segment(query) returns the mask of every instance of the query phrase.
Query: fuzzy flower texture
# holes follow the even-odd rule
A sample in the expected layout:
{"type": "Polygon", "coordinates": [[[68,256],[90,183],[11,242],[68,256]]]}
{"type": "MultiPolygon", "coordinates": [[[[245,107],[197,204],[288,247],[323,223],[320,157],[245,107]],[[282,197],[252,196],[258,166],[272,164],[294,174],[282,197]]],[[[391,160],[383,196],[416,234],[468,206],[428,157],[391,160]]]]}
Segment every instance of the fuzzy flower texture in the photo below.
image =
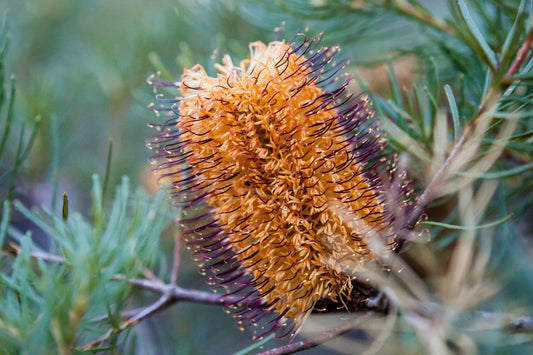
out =
{"type": "Polygon", "coordinates": [[[185,218],[180,221],[185,229],[185,239],[201,269],[215,290],[223,289],[227,298],[236,301],[232,307],[240,328],[256,326],[255,337],[259,339],[275,331],[280,336],[293,335],[307,315],[325,300],[344,305],[364,296],[354,292],[355,274],[371,262],[379,262],[379,257],[371,247],[371,240],[377,240],[391,252],[401,243],[397,232],[405,226],[402,218],[409,207],[408,190],[404,183],[393,183],[394,159],[382,156],[386,141],[376,127],[369,97],[352,95],[348,89],[350,77],[342,72],[347,61],[334,61],[339,46],[320,47],[320,36],[309,38],[299,34],[292,42],[250,43],[251,56],[236,66],[227,55],[215,68],[219,74],[211,78],[200,64],[185,70],[179,82],[165,82],[152,76],[148,81],[157,89],[170,92],[173,98],[158,97],[160,104],[151,106],[156,113],[167,114],[167,122],[155,125],[160,131],[147,144],[156,151],[153,160],[157,165],[155,171],[168,183],[174,203],[184,209],[185,218]]]}

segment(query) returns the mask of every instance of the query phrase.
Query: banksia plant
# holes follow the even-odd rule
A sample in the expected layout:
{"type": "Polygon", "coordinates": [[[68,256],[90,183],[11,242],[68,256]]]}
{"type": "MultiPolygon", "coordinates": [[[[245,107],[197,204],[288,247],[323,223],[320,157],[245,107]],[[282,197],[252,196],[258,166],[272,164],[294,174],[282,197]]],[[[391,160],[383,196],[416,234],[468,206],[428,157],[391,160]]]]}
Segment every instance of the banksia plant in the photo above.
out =
{"type": "Polygon", "coordinates": [[[149,80],[156,90],[162,87],[172,92],[173,98],[158,97],[160,104],[151,106],[155,112],[169,115],[166,122],[156,126],[161,132],[150,139],[149,146],[155,149],[155,170],[170,186],[170,194],[177,205],[184,209],[185,218],[179,222],[185,227],[184,235],[203,273],[209,274],[209,282],[216,289],[222,288],[233,304],[240,328],[252,325],[258,327],[255,336],[259,339],[274,332],[281,336],[294,334],[307,315],[325,301],[345,305],[356,305],[367,297],[356,280],[356,274],[371,263],[381,262],[371,244],[384,245],[389,252],[396,252],[402,241],[401,234],[408,228],[409,192],[402,174],[395,174],[394,158],[383,155],[386,141],[377,126],[369,96],[351,94],[349,87],[352,78],[343,72],[347,60],[336,61],[339,46],[320,47],[321,35],[309,38],[302,34],[288,43],[277,41],[267,44],[256,42],[250,44],[250,58],[235,66],[227,55],[215,67],[219,75],[211,78],[200,64],[185,70],[179,82],[166,82],[152,76],[149,80]]]}
{"type": "Polygon", "coordinates": [[[319,346],[316,352],[406,354],[533,354],[533,148],[533,0],[481,1],[360,0],[354,1],[168,0],[125,7],[119,2],[32,2],[31,12],[23,1],[6,2],[0,33],[0,194],[0,270],[0,353],[76,353],[235,353],[288,354],[319,346]],[[340,43],[351,62],[339,58],[339,46],[321,47],[321,36],[252,44],[250,56],[241,46],[251,38],[264,38],[283,17],[291,33],[309,23],[340,43]],[[235,321],[210,307],[187,307],[187,303],[217,306],[235,315],[238,325],[262,339],[254,342],[229,326],[235,321]],[[215,45],[218,53],[239,52],[239,61],[222,55],[215,68],[202,67],[215,45]],[[142,132],[147,113],[144,106],[153,100],[158,131],[142,132]],[[183,236],[204,277],[194,277],[196,269],[183,262],[183,236]],[[155,100],[144,80],[153,67],[162,74],[149,80],[158,92],[155,100]],[[145,187],[154,192],[153,168],[163,187],[157,197],[143,193],[145,187]],[[198,278],[211,284],[216,293],[194,288],[198,278]],[[171,57],[181,69],[175,76],[163,64],[171,57]],[[147,134],[152,151],[138,151],[147,134]],[[86,13],[98,14],[98,21],[84,21],[86,13]],[[414,195],[410,192],[404,168],[413,184],[414,195]],[[154,165],[146,166],[147,155],[153,155],[154,165]],[[71,26],[73,18],[81,20],[84,26],[71,26]],[[83,48],[83,60],[71,60],[83,48]],[[354,86],[347,70],[358,75],[354,86]],[[143,186],[133,186],[124,173],[143,186]]]}

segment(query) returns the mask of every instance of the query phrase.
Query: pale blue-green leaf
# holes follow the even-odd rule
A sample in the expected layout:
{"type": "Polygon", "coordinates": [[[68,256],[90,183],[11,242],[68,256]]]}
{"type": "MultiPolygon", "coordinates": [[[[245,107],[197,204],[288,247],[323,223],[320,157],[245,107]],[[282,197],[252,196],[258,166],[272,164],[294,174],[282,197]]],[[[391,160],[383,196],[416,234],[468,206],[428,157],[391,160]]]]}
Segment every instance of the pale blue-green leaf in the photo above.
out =
{"type": "Polygon", "coordinates": [[[394,71],[394,69],[391,63],[389,62],[387,67],[386,68],[386,73],[388,77],[391,86],[392,92],[392,100],[396,106],[403,110],[403,101],[400,88],[399,85],[398,80],[394,71]]]}
{"type": "Polygon", "coordinates": [[[19,201],[15,200],[13,203],[16,209],[21,212],[24,216],[47,234],[51,236],[55,234],[55,229],[50,226],[42,217],[38,216],[27,208],[19,201]]]}
{"type": "Polygon", "coordinates": [[[93,186],[92,189],[92,207],[93,221],[95,232],[103,229],[105,222],[105,215],[103,209],[103,201],[102,190],[99,178],[96,174],[93,174],[92,179],[93,186]]]}
{"type": "Polygon", "coordinates": [[[148,54],[148,58],[151,64],[156,70],[160,75],[162,79],[170,82],[174,80],[173,76],[163,63],[160,58],[158,54],[155,52],[151,52],[148,54]]]}
{"type": "Polygon", "coordinates": [[[466,226],[456,225],[438,222],[432,221],[423,221],[419,223],[432,226],[442,227],[447,229],[460,230],[474,230],[485,229],[497,226],[509,220],[513,215],[512,213],[502,218],[493,222],[481,225],[473,226],[466,226]]]}
{"type": "Polygon", "coordinates": [[[453,133],[454,137],[454,141],[457,141],[460,133],[460,119],[456,101],[453,92],[451,88],[447,83],[444,87],[445,94],[446,94],[450,110],[452,117],[454,131],[453,133]]]}
{"type": "Polygon", "coordinates": [[[527,17],[525,11],[525,0],[522,0],[520,3],[515,20],[506,38],[500,54],[501,60],[501,64],[504,68],[510,63],[515,54],[514,52],[510,50],[512,45],[517,43],[520,36],[523,32],[521,31],[524,25],[524,23],[527,17]]]}
{"type": "MultiPolygon", "coordinates": [[[[8,227],[10,219],[11,211],[11,207],[9,201],[5,200],[3,204],[3,210],[1,222],[0,227],[0,248],[2,248],[4,242],[8,227]]],[[[0,259],[0,266],[1,264],[1,257],[0,259]]]]}
{"type": "Polygon", "coordinates": [[[515,168],[496,172],[489,172],[481,174],[470,173],[466,172],[458,172],[457,174],[459,175],[483,179],[498,179],[505,178],[520,174],[529,170],[533,168],[533,163],[529,163],[515,168]]]}
{"type": "Polygon", "coordinates": [[[490,47],[484,37],[480,30],[476,24],[464,0],[458,0],[459,7],[463,18],[469,30],[475,39],[485,55],[489,63],[492,68],[496,68],[497,64],[496,56],[494,52],[490,47]]]}
{"type": "Polygon", "coordinates": [[[257,351],[257,350],[262,348],[263,346],[274,338],[274,334],[271,334],[262,340],[247,347],[235,353],[234,355],[244,355],[257,351]]]}

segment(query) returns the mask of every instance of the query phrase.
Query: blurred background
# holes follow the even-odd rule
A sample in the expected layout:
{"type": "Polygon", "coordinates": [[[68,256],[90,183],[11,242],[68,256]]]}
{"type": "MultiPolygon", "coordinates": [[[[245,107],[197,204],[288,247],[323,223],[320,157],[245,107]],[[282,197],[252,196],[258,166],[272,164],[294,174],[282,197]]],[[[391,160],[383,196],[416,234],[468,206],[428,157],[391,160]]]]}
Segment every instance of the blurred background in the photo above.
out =
{"type": "MultiPolygon", "coordinates": [[[[153,100],[152,88],[145,82],[148,76],[163,68],[163,74],[178,79],[185,68],[200,62],[210,74],[214,73],[213,66],[221,54],[230,53],[236,62],[248,56],[248,43],[259,40],[269,42],[275,38],[274,29],[285,22],[285,39],[290,40],[295,33],[309,27],[310,35],[325,32],[324,44],[341,43],[343,57],[350,57],[352,64],[380,63],[392,47],[400,48],[413,45],[414,32],[401,22],[391,22],[389,17],[379,15],[366,17],[340,12],[332,20],[330,11],[308,14],[301,11],[298,0],[288,7],[282,2],[186,0],[102,0],[82,1],[60,0],[0,0],[0,14],[6,15],[9,37],[5,71],[16,76],[16,92],[15,111],[18,124],[24,123],[28,126],[39,116],[42,120],[39,134],[28,160],[19,172],[14,196],[29,206],[59,206],[63,192],[68,193],[70,209],[89,214],[91,178],[92,173],[105,175],[110,139],[113,143],[109,186],[113,189],[123,175],[129,175],[133,186],[140,185],[155,193],[156,187],[147,162],[151,152],[145,148],[145,137],[155,133],[146,125],[159,119],[145,107],[153,100]],[[391,41],[388,35],[392,25],[404,33],[391,41]],[[54,135],[59,139],[54,147],[54,135]]],[[[219,308],[192,304],[180,304],[134,328],[124,350],[151,354],[156,348],[158,354],[230,353],[251,344],[251,332],[241,333],[234,328],[234,320],[219,308]]],[[[188,255],[184,253],[180,277],[180,286],[207,289],[188,255]]],[[[153,300],[153,296],[146,293],[136,306],[141,306],[153,300]]],[[[46,240],[39,240],[39,231],[33,231],[38,243],[46,245],[46,240]]],[[[17,145],[12,142],[7,148],[14,151],[17,145]]],[[[162,250],[173,250],[168,239],[168,247],[162,250]]]]}
{"type": "MultiPolygon", "coordinates": [[[[349,57],[352,65],[349,70],[367,79],[372,90],[387,93],[389,87],[381,65],[391,58],[401,58],[394,63],[401,84],[412,82],[417,73],[416,63],[407,54],[411,51],[432,47],[419,34],[419,28],[391,15],[375,11],[367,14],[358,7],[361,2],[351,1],[353,13],[344,6],[337,12],[334,5],[321,9],[321,0],[274,1],[146,0],[0,0],[0,14],[6,14],[10,37],[6,61],[7,73],[15,74],[17,92],[15,106],[18,120],[29,125],[39,116],[42,120],[39,135],[27,161],[19,173],[15,196],[29,206],[54,205],[67,191],[71,210],[89,211],[91,179],[93,173],[104,176],[110,141],[113,145],[109,187],[113,188],[124,174],[129,176],[133,186],[140,185],[154,193],[156,189],[147,161],[151,153],[145,146],[145,138],[155,133],[146,125],[159,119],[145,107],[154,100],[152,89],[146,82],[148,76],[160,69],[165,77],[178,80],[184,68],[200,62],[209,73],[214,74],[213,66],[221,54],[230,54],[235,62],[247,56],[249,42],[258,41],[269,42],[275,38],[274,29],[285,22],[285,39],[290,40],[295,33],[308,27],[310,35],[325,32],[324,44],[340,43],[342,57],[349,57]],[[57,189],[53,187],[57,177],[57,189]]],[[[234,320],[219,308],[192,304],[178,304],[165,311],[164,315],[151,318],[133,329],[123,350],[129,353],[135,347],[139,353],[177,354],[232,353],[251,343],[251,332],[239,332],[234,327],[234,320]]],[[[179,281],[181,286],[208,290],[185,251],[179,281]]],[[[434,14],[444,11],[443,2],[426,1],[434,14]]],[[[136,306],[146,304],[155,298],[149,294],[144,294],[136,306]]],[[[327,355],[325,349],[308,352],[327,355]]],[[[172,243],[168,239],[168,248],[161,249],[172,251],[172,243]]],[[[15,150],[17,144],[9,144],[8,149],[15,150]]]]}
{"type": "Polygon", "coordinates": [[[15,74],[17,80],[16,115],[30,122],[39,114],[43,119],[41,131],[24,175],[34,198],[50,203],[46,185],[51,182],[52,142],[49,138],[53,119],[57,124],[60,145],[59,150],[60,194],[66,190],[72,197],[71,202],[76,209],[83,209],[87,200],[82,187],[89,183],[92,173],[104,174],[109,141],[113,141],[111,187],[125,174],[135,182],[144,181],[149,152],[144,145],[144,138],[153,133],[146,125],[158,119],[145,107],[154,100],[152,90],[146,83],[146,78],[164,66],[175,79],[179,78],[184,67],[200,63],[212,74],[212,66],[218,59],[213,53],[230,54],[237,60],[247,57],[248,43],[258,40],[266,42],[275,39],[274,28],[285,22],[287,40],[299,30],[309,27],[311,34],[326,32],[324,43],[339,42],[343,48],[342,55],[350,58],[352,64],[377,64],[393,48],[405,50],[417,44],[414,31],[405,24],[377,14],[367,17],[341,12],[333,20],[330,14],[319,11],[308,14],[299,11],[298,0],[288,7],[281,2],[241,1],[193,1],[161,0],[149,2],[139,0],[92,1],[44,0],[0,0],[0,11],[8,16],[10,40],[6,61],[7,72],[15,74]],[[390,38],[391,27],[396,27],[397,36],[390,38]]]}

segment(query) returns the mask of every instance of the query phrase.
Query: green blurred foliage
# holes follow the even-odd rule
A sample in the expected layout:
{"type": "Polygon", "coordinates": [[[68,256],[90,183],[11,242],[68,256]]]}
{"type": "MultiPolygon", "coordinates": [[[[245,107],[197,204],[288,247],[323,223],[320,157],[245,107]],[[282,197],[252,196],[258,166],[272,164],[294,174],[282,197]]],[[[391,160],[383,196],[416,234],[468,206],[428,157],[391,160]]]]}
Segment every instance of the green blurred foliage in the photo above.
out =
{"type": "MultiPolygon", "coordinates": [[[[151,246],[138,255],[144,265],[153,266],[157,275],[165,279],[171,262],[172,238],[159,232],[151,241],[137,235],[149,228],[131,206],[146,208],[150,199],[140,192],[131,196],[125,179],[116,198],[109,192],[95,203],[91,177],[95,172],[104,177],[110,138],[114,142],[108,191],[120,183],[123,175],[130,176],[132,186],[142,185],[151,191],[154,184],[147,176],[149,151],[145,148],[145,138],[154,133],[146,124],[158,120],[146,107],[155,98],[145,79],[157,70],[177,81],[184,67],[200,63],[213,75],[212,65],[226,52],[237,58],[247,57],[247,43],[259,40],[267,42],[275,38],[274,28],[285,22],[286,39],[308,26],[312,35],[325,30],[324,44],[341,43],[341,56],[350,58],[353,65],[377,65],[412,53],[418,57],[406,82],[400,82],[390,65],[387,77],[377,84],[384,91],[374,95],[378,113],[400,127],[390,137],[391,149],[410,155],[417,190],[423,189],[423,174],[415,175],[421,164],[400,138],[406,135],[421,144],[423,153],[432,154],[435,120],[444,111],[450,114],[447,142],[452,142],[476,112],[487,89],[487,64],[481,55],[459,39],[443,35],[382,7],[360,6],[364,1],[330,0],[254,1],[122,0],[0,0],[0,14],[7,13],[10,37],[6,60],[5,96],[9,98],[9,74],[16,75],[14,128],[6,146],[0,173],[15,161],[21,126],[27,127],[23,143],[27,144],[37,116],[41,120],[34,146],[18,172],[14,196],[29,206],[53,206],[48,213],[35,214],[21,203],[9,209],[13,226],[10,235],[20,237],[22,250],[2,282],[14,286],[3,295],[7,301],[1,311],[15,326],[27,324],[44,302],[73,305],[78,297],[74,289],[68,289],[62,279],[71,277],[78,289],[95,288],[93,306],[105,296],[124,301],[134,291],[122,287],[106,289],[106,274],[87,281],[85,267],[108,268],[107,272],[137,274],[135,255],[122,250],[106,251],[110,244],[90,239],[86,234],[102,236],[109,226],[118,228],[117,240],[126,243],[143,242],[151,246]],[[72,270],[30,261],[31,244],[25,230],[29,221],[42,227],[34,229],[34,239],[44,232],[65,237],[50,246],[66,252],[65,257],[82,261],[72,270]],[[71,209],[81,212],[67,222],[58,219],[62,191],[68,191],[71,209]],[[124,219],[119,223],[111,217],[96,230],[95,216],[113,213],[113,208],[123,209],[124,219]],[[27,271],[40,281],[37,285],[27,285],[27,271]],[[17,304],[28,309],[21,313],[12,311],[17,304]],[[77,244],[85,241],[93,246],[88,249],[77,244]],[[13,288],[25,288],[18,298],[13,288]],[[158,246],[159,254],[155,261],[153,248],[158,246]],[[17,213],[23,215],[22,224],[18,225],[17,213]],[[92,255],[86,250],[100,250],[99,255],[92,255]],[[114,258],[125,262],[118,265],[112,263],[114,258]],[[50,284],[63,288],[47,289],[50,284]],[[39,292],[49,299],[40,300],[39,292]]],[[[492,241],[499,246],[490,250],[489,274],[502,286],[501,293],[484,304],[485,309],[531,311],[533,287],[531,257],[531,224],[526,221],[533,200],[531,170],[510,174],[532,159],[531,84],[526,84],[505,99],[504,110],[526,112],[508,146],[507,154],[486,177],[502,179],[482,224],[501,219],[514,212],[517,219],[497,227],[492,241]]],[[[126,353],[205,353],[237,351],[250,343],[250,333],[238,333],[233,327],[233,320],[220,310],[201,305],[179,304],[166,312],[136,326],[119,343],[118,351],[126,353]]],[[[519,1],[469,1],[473,16],[491,49],[505,59],[507,36],[512,29],[519,1]]],[[[433,239],[428,247],[436,254],[446,254],[461,234],[441,226],[431,228],[433,239]]],[[[184,252],[184,261],[180,269],[179,285],[205,289],[204,282],[184,252]]],[[[424,1],[432,13],[450,18],[445,2],[424,1]]],[[[485,351],[522,351],[528,347],[496,348],[496,337],[482,346],[485,351]]],[[[138,292],[128,306],[145,305],[154,299],[151,294],[138,292]]],[[[429,213],[433,217],[446,208],[453,198],[435,203],[429,213]]],[[[489,147],[503,120],[497,120],[482,147],[489,147]]],[[[455,209],[442,217],[443,222],[453,224],[460,217],[455,209]]],[[[401,339],[406,348],[418,349],[410,333],[401,339]]],[[[90,316],[106,311],[101,304],[90,309],[90,316]]],[[[522,38],[516,38],[508,44],[514,54],[522,38]]],[[[84,323],[90,335],[101,335],[102,331],[84,323]]],[[[25,335],[45,334],[37,329],[29,329],[25,335]]],[[[68,318],[58,306],[57,316],[68,318]]],[[[38,338],[34,343],[51,341],[38,338]]],[[[48,322],[53,315],[44,313],[48,322]]],[[[12,344],[14,350],[24,344],[12,344]]]]}
{"type": "MultiPolygon", "coordinates": [[[[252,1],[186,1],[164,0],[149,2],[137,0],[100,1],[34,0],[2,0],[0,4],[0,12],[7,12],[11,39],[11,47],[7,57],[7,65],[18,78],[16,108],[19,116],[28,121],[39,115],[43,118],[43,132],[31,157],[30,170],[26,172],[26,179],[35,182],[50,181],[53,156],[53,140],[45,138],[50,136],[52,116],[57,120],[59,143],[59,160],[60,180],[68,187],[89,181],[88,176],[95,172],[104,173],[109,138],[115,142],[112,169],[112,185],[116,184],[121,175],[127,174],[136,182],[140,181],[140,174],[150,154],[144,147],[144,138],[153,133],[145,125],[153,119],[146,107],[153,99],[145,79],[156,70],[153,64],[160,61],[177,80],[184,67],[202,63],[208,72],[213,73],[212,65],[218,58],[213,56],[215,49],[218,55],[228,53],[240,58],[247,57],[247,43],[258,40],[269,41],[275,38],[274,29],[285,20],[286,38],[290,39],[297,31],[309,26],[312,33],[326,31],[325,43],[339,41],[344,49],[342,53],[356,63],[376,63],[393,43],[388,34],[392,29],[404,34],[401,39],[394,38],[394,45],[398,47],[414,41],[408,24],[389,21],[390,15],[383,19],[383,11],[366,15],[352,11],[339,11],[341,18],[331,18],[335,7],[302,14],[296,3],[289,6],[284,3],[252,1]]],[[[88,196],[82,195],[84,203],[79,207],[88,205],[88,196]]]]}
{"type": "Polygon", "coordinates": [[[265,37],[258,34],[262,31],[241,30],[250,25],[237,17],[222,4],[186,4],[174,1],[147,2],[143,1],[93,1],[89,2],[67,1],[5,1],[0,7],[0,11],[8,13],[11,43],[7,64],[17,77],[19,82],[16,109],[19,115],[29,120],[40,114],[44,119],[43,133],[32,155],[31,169],[26,178],[40,181],[49,174],[52,157],[52,141],[46,138],[51,129],[49,117],[57,117],[60,141],[59,158],[60,178],[68,183],[89,182],[87,177],[94,172],[104,172],[109,137],[115,142],[112,169],[113,184],[122,174],[128,174],[137,182],[149,155],[144,146],[144,138],[152,133],[145,125],[153,119],[146,106],[152,99],[150,90],[145,80],[155,70],[150,61],[150,55],[155,53],[177,78],[183,66],[207,61],[215,48],[223,50],[237,43],[247,43],[250,38],[265,37]],[[241,41],[235,34],[245,34],[250,37],[241,41]],[[227,16],[214,16],[221,12],[227,16]],[[227,34],[231,40],[225,40],[227,34]]]}
{"type": "MultiPolygon", "coordinates": [[[[20,124],[26,122],[27,132],[36,116],[43,117],[36,143],[18,174],[14,197],[23,200],[27,206],[55,206],[55,216],[59,213],[62,192],[68,192],[70,209],[90,218],[91,202],[91,174],[96,173],[104,176],[110,137],[114,141],[108,198],[113,199],[113,187],[119,183],[122,175],[130,176],[133,185],[143,184],[153,190],[152,182],[146,178],[150,153],[145,147],[145,138],[154,133],[146,124],[157,120],[146,107],[154,98],[146,79],[157,70],[158,60],[178,80],[183,68],[201,62],[212,72],[213,52],[237,54],[240,58],[247,56],[247,43],[256,40],[268,41],[274,38],[273,26],[258,26],[256,21],[242,15],[239,5],[214,1],[196,2],[167,0],[151,2],[136,0],[102,1],[35,0],[0,0],[0,14],[7,13],[10,45],[6,57],[7,74],[13,73],[17,79],[17,94],[15,102],[16,121],[20,124]]],[[[158,353],[199,353],[224,349],[229,353],[250,344],[251,335],[242,336],[242,342],[236,341],[241,335],[234,327],[234,321],[221,310],[200,305],[184,304],[135,328],[121,343],[120,351],[146,353],[157,349],[158,353]]],[[[180,284],[201,289],[207,288],[193,263],[184,262],[180,272],[180,284]]],[[[23,231],[31,225],[17,209],[12,208],[11,221],[23,231]]],[[[69,303],[75,289],[55,289],[49,297],[60,297],[69,303]]],[[[134,306],[143,306],[154,300],[149,293],[136,293],[134,306]]],[[[162,254],[156,268],[164,273],[170,262],[162,254]]],[[[172,250],[172,239],[161,240],[161,251],[172,250]]],[[[17,137],[10,137],[8,150],[16,150],[17,137]]],[[[91,310],[91,317],[103,314],[106,310],[98,307],[91,310]]],[[[42,232],[37,228],[32,238],[41,238],[42,232]]],[[[101,335],[103,328],[85,334],[101,335]]],[[[69,306],[59,303],[57,307],[67,311],[69,306]]],[[[25,315],[38,314],[38,307],[25,315]]],[[[28,257],[26,252],[21,254],[21,260],[28,257]]],[[[9,165],[13,161],[4,159],[4,164],[9,165]]],[[[95,289],[94,294],[107,295],[95,289]]],[[[101,275],[99,283],[109,275],[101,275]]],[[[118,260],[124,259],[113,254],[118,260]]]]}

